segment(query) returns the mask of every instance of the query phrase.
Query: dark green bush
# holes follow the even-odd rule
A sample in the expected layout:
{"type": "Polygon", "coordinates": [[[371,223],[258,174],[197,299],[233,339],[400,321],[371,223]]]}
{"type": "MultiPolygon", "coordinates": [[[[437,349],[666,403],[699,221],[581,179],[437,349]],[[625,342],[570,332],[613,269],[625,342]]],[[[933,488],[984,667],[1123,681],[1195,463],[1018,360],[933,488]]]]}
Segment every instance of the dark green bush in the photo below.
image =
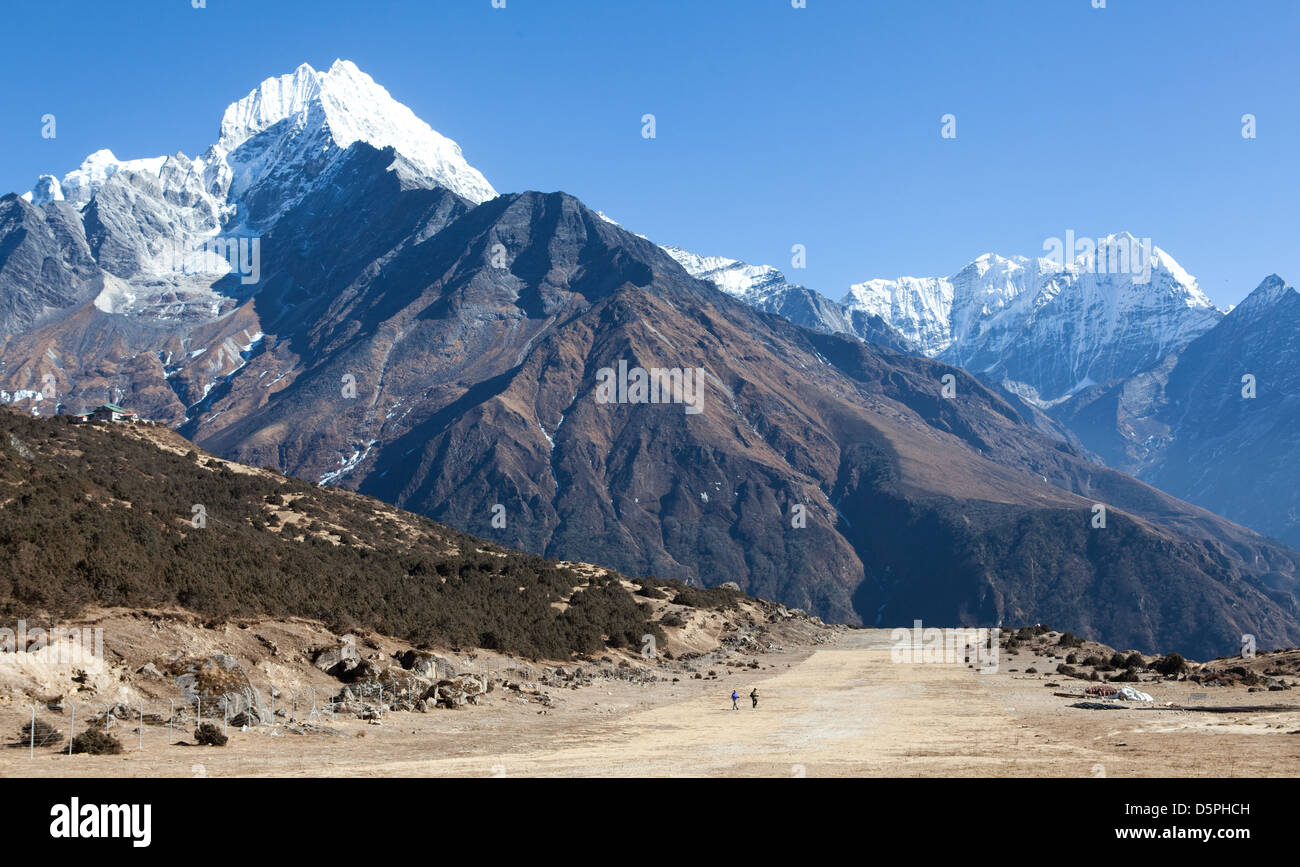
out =
{"type": "Polygon", "coordinates": [[[1155,671],[1165,676],[1175,676],[1184,672],[1188,669],[1188,665],[1182,656],[1177,653],[1171,653],[1159,659],[1151,666],[1155,671]]]}
{"type": "Polygon", "coordinates": [[[677,585],[680,587],[673,600],[677,604],[689,607],[717,610],[733,607],[744,595],[729,588],[716,587],[712,588],[702,588],[686,585],[677,585]]]}
{"type": "MultiPolygon", "coordinates": [[[[511,551],[416,515],[393,516],[391,507],[290,478],[230,472],[219,462],[164,450],[107,426],[77,426],[0,410],[0,445],[12,433],[33,449],[30,460],[0,446],[0,480],[8,499],[0,514],[0,619],[71,618],[87,606],[142,608],[175,606],[194,611],[213,624],[240,617],[307,617],[338,627],[340,633],[360,627],[416,643],[474,647],[485,635],[500,651],[534,659],[566,659],[612,646],[639,647],[647,633],[663,640],[663,631],[611,571],[579,590],[585,579],[551,559],[511,551]],[[341,546],[326,540],[294,541],[302,527],[275,530],[268,523],[271,508],[287,508],[345,540],[341,546]],[[191,524],[193,505],[202,504],[207,516],[206,529],[191,524]]],[[[652,576],[638,581],[647,591],[704,608],[727,608],[743,597],[733,590],[696,588],[652,576]]]]}
{"type": "Polygon", "coordinates": [[[203,723],[194,731],[194,737],[197,744],[205,746],[224,746],[228,743],[228,738],[215,724],[209,723],[203,723]]]}
{"type": "Polygon", "coordinates": [[[72,752],[76,754],[103,755],[118,754],[122,752],[122,745],[117,738],[96,727],[74,737],[71,744],[72,752]]]}

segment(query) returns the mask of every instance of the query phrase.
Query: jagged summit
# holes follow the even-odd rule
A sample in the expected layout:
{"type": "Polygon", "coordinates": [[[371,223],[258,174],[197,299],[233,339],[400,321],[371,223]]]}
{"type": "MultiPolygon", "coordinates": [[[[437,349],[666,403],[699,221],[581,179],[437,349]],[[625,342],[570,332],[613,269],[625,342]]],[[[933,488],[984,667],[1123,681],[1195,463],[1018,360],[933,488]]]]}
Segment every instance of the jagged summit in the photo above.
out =
{"type": "Polygon", "coordinates": [[[46,174],[40,177],[31,191],[23,196],[37,206],[49,201],[69,201],[79,206],[85,205],[99,188],[112,176],[122,171],[143,171],[157,176],[167,158],[162,157],[132,160],[119,160],[110,149],[101,149],[89,155],[78,168],[67,173],[61,181],[55,176],[46,174]]]}
{"type": "Polygon", "coordinates": [[[296,134],[314,125],[326,132],[334,145],[343,150],[360,140],[379,148],[392,147],[434,182],[478,204],[498,195],[482,174],[467,163],[458,144],[438,133],[350,61],[336,60],[328,71],[321,73],[304,63],[292,73],[266,79],[242,99],[228,106],[222,118],[220,139],[213,149],[226,154],[233,153],[249,140],[288,120],[296,134]]]}
{"type": "Polygon", "coordinates": [[[1295,289],[1277,274],[1271,274],[1237,306],[1233,308],[1232,314],[1239,319],[1244,316],[1255,316],[1266,312],[1274,305],[1281,300],[1296,293],[1295,289]]]}
{"type": "MultiPolygon", "coordinates": [[[[23,198],[38,208],[62,202],[79,212],[95,261],[108,275],[97,288],[96,307],[108,313],[202,320],[225,314],[230,306],[215,286],[235,269],[226,257],[203,252],[241,244],[268,234],[282,218],[315,192],[349,185],[338,176],[361,143],[393,154],[390,167],[405,187],[442,188],[475,205],[496,197],[496,191],[464,158],[458,145],[429,127],[354,64],[339,59],[323,74],[305,63],[287,75],[268,78],[224,111],[218,140],[195,159],[181,153],[144,159],[120,160],[110,149],[99,149],[61,179],[44,174],[23,198]]],[[[253,277],[247,254],[237,283],[253,277]]]]}
{"type": "Polygon", "coordinates": [[[1092,384],[1132,374],[1211,329],[1223,317],[1189,274],[1166,251],[1124,232],[1089,242],[1067,243],[1059,258],[982,255],[950,277],[871,280],[852,286],[842,302],[846,307],[878,315],[928,354],[983,374],[1042,407],[1092,384]]]}
{"type": "Polygon", "coordinates": [[[380,149],[391,147],[431,183],[443,187],[477,204],[498,195],[482,174],[466,162],[459,146],[430,127],[350,61],[338,60],[323,74],[305,63],[289,74],[268,78],[224,111],[218,139],[203,156],[192,161],[180,155],[120,161],[109,148],[97,151],[61,179],[45,174],[24,197],[34,204],[65,200],[84,207],[113,176],[130,171],[160,178],[169,162],[181,162],[199,192],[226,203],[227,217],[236,212],[239,199],[270,176],[310,174],[322,165],[322,153],[341,152],[360,140],[380,149]]]}

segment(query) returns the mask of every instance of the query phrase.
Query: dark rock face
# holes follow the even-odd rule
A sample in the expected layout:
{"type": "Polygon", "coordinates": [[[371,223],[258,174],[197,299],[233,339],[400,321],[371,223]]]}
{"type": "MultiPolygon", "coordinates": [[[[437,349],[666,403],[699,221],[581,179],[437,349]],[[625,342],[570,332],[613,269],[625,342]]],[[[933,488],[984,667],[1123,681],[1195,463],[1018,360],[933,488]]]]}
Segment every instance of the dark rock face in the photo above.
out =
{"type": "Polygon", "coordinates": [[[1183,498],[1294,546],[1300,545],[1300,493],[1291,470],[1300,458],[1300,356],[1295,337],[1300,330],[1300,294],[1273,275],[1209,332],[1138,375],[1087,391],[1053,412],[1107,462],[1183,498]]]}
{"type": "MultiPolygon", "coordinates": [[[[262,279],[251,287],[230,279],[216,285],[217,308],[201,317],[104,311],[68,282],[60,309],[3,346],[0,386],[11,392],[50,371],[65,403],[117,396],[224,456],[361,491],[508,546],[713,586],[733,580],[747,591],[846,622],[895,625],[920,617],[937,624],[1046,621],[1121,646],[1211,655],[1235,649],[1245,631],[1265,645],[1298,643],[1300,628],[1294,594],[1298,554],[1087,460],[1079,451],[1039,432],[1036,421],[956,368],[846,336],[814,332],[749,306],[692,277],[659,246],[613,226],[564,193],[503,195],[479,205],[418,181],[400,156],[357,143],[262,235],[262,279]],[[601,399],[603,376],[623,368],[675,374],[682,386],[640,403],[635,388],[601,399]],[[1091,527],[1096,502],[1110,508],[1105,529],[1091,527]]],[[[40,223],[37,210],[5,201],[20,218],[0,239],[0,251],[19,247],[40,223]]],[[[27,270],[0,285],[5,304],[29,309],[36,289],[27,270]]],[[[76,226],[66,247],[41,242],[79,268],[76,226]]],[[[108,227],[106,195],[95,220],[108,227]]]]}
{"type": "Polygon", "coordinates": [[[61,201],[36,208],[15,194],[0,198],[0,289],[0,335],[7,336],[27,330],[43,322],[56,313],[87,303],[100,293],[99,271],[85,238],[80,216],[74,207],[61,201]]]}
{"type": "Polygon", "coordinates": [[[915,352],[916,347],[879,316],[865,311],[850,309],[804,286],[791,283],[777,292],[763,298],[753,305],[764,311],[776,314],[798,325],[828,334],[850,334],[871,343],[902,352],[915,352]]]}

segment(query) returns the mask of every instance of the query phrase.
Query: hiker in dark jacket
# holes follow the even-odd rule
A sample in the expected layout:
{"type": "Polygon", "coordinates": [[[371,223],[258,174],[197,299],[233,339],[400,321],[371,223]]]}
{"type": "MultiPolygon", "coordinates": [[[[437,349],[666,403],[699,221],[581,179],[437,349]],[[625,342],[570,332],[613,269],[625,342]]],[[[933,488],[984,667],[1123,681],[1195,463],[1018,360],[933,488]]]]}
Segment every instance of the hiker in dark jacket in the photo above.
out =
{"type": "Polygon", "coordinates": [[[757,709],[758,699],[758,695],[757,690],[755,687],[749,694],[753,704],[753,709],[757,709]]]}

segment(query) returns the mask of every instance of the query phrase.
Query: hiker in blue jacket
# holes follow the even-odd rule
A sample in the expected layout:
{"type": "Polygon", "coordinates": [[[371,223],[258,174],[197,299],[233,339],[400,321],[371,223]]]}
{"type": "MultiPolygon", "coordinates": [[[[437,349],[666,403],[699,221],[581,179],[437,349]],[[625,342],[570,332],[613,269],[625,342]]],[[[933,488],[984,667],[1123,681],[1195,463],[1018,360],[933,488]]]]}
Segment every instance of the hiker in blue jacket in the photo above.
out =
{"type": "Polygon", "coordinates": [[[739,694],[733,689],[731,697],[733,704],[733,710],[738,710],[738,704],[739,694]]]}

